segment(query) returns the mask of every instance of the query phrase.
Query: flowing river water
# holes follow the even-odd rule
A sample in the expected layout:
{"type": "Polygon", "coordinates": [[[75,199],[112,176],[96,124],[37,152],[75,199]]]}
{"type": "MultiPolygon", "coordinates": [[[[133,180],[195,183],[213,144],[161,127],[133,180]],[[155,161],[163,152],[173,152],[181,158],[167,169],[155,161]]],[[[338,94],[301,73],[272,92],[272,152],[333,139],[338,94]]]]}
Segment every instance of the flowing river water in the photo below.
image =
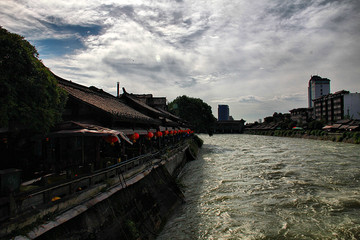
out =
{"type": "Polygon", "coordinates": [[[250,135],[229,135],[199,136],[205,141],[197,160],[188,163],[180,176],[179,181],[186,198],[186,203],[176,210],[172,218],[167,223],[157,240],[192,239],[360,239],[360,145],[313,140],[250,135]]]}

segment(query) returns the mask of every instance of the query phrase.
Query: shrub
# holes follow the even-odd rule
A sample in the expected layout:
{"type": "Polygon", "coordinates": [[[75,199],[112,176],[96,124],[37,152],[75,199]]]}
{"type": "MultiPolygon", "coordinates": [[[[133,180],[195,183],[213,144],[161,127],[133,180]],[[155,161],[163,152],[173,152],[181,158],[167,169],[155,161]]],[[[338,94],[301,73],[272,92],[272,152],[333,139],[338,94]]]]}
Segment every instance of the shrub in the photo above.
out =
{"type": "Polygon", "coordinates": [[[342,142],[344,138],[342,137],[344,136],[337,136],[336,141],[338,142],[342,142]]]}

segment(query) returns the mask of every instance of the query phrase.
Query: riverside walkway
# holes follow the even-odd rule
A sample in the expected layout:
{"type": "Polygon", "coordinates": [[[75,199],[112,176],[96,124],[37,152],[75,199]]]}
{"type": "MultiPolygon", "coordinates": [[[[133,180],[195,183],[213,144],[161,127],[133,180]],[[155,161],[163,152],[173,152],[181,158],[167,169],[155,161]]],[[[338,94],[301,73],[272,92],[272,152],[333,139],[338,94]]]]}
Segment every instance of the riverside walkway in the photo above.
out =
{"type": "MultiPolygon", "coordinates": [[[[164,149],[160,152],[157,152],[144,155],[113,165],[98,171],[61,182],[56,183],[29,191],[16,194],[11,196],[8,201],[4,201],[0,203],[0,211],[2,215],[0,233],[0,238],[12,234],[23,236],[16,239],[33,239],[47,231],[69,220],[86,211],[96,204],[108,198],[118,191],[139,181],[147,175],[154,169],[170,162],[177,153],[186,151],[189,147],[188,140],[164,149]],[[28,230],[17,231],[24,228],[28,230]]],[[[173,173],[176,167],[172,166],[170,174],[173,173]]]]}

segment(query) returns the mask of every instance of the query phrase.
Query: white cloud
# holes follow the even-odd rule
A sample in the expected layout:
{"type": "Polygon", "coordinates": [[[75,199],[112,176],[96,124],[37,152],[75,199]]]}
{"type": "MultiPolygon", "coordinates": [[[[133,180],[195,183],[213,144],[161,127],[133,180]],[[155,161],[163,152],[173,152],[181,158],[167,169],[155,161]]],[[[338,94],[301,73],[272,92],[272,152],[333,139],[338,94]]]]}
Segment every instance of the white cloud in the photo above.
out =
{"type": "Polygon", "coordinates": [[[147,93],[168,97],[169,101],[182,94],[201,98],[212,106],[216,116],[217,104],[228,103],[233,116],[251,121],[263,118],[265,114],[284,111],[298,107],[306,107],[307,82],[312,74],[319,74],[332,80],[332,90],[347,89],[354,92],[360,90],[358,82],[360,57],[360,34],[359,30],[360,14],[360,4],[356,1],[347,0],[343,1],[320,0],[304,1],[300,0],[292,1],[226,1],[222,0],[202,1],[125,1],[47,1],[15,1],[8,0],[0,2],[0,15],[3,26],[9,30],[23,35],[29,40],[77,38],[81,40],[83,47],[61,56],[51,56],[44,46],[37,46],[41,56],[50,56],[44,59],[45,64],[59,76],[87,85],[94,85],[114,93],[117,80],[130,92],[147,93]],[[99,26],[98,31],[92,32],[91,26],[99,26]]]}

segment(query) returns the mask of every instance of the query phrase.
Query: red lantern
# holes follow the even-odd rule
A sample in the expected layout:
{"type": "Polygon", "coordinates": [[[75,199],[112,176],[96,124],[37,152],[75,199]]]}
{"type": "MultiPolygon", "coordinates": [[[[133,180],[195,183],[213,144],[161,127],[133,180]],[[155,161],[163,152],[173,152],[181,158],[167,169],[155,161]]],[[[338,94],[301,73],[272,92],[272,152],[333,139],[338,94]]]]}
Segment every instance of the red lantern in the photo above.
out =
{"type": "Polygon", "coordinates": [[[155,135],[157,136],[155,137],[161,137],[163,135],[161,131],[157,131],[155,135]]]}
{"type": "Polygon", "coordinates": [[[118,141],[118,138],[116,136],[110,135],[111,136],[106,136],[105,139],[105,141],[112,144],[118,141]]]}
{"type": "Polygon", "coordinates": [[[149,133],[146,135],[149,141],[154,135],[152,132],[147,132],[149,133]]]}
{"type": "Polygon", "coordinates": [[[170,135],[173,135],[174,133],[174,131],[172,129],[170,132],[170,135]]]}
{"type": "Polygon", "coordinates": [[[174,134],[174,135],[178,133],[175,129],[174,134]]]}
{"type": "Polygon", "coordinates": [[[164,132],[165,136],[169,134],[169,131],[167,130],[164,132]]]}
{"type": "Polygon", "coordinates": [[[139,134],[135,132],[135,133],[130,136],[129,138],[135,143],[138,138],[139,140],[140,135],[139,134]]]}

